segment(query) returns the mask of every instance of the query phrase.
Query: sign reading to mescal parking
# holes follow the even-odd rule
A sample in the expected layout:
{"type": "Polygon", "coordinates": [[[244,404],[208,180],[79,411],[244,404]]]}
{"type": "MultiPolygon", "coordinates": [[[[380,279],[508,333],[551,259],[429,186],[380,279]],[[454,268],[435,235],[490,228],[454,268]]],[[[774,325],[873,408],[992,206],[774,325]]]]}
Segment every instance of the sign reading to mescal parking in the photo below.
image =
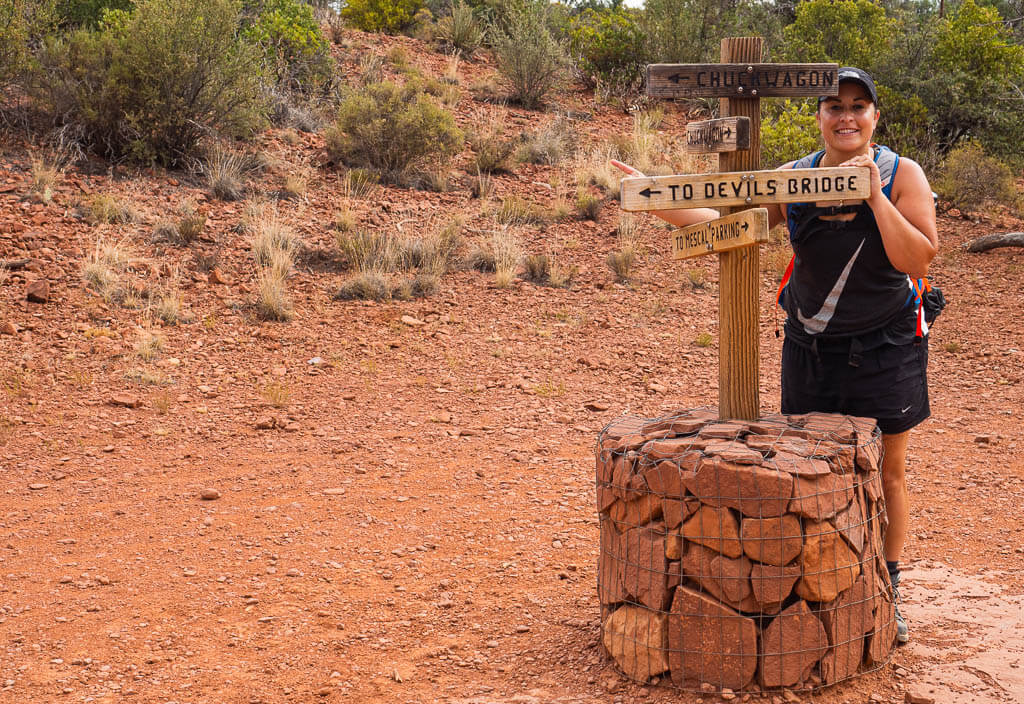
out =
{"type": "Polygon", "coordinates": [[[793,202],[853,200],[867,198],[870,194],[870,177],[868,167],[821,168],[719,173],[649,177],[628,177],[621,180],[621,208],[627,211],[638,211],[793,202]]]}
{"type": "Polygon", "coordinates": [[[715,97],[750,98],[773,97],[802,97],[838,94],[838,64],[650,64],[647,73],[647,94],[654,97],[671,98],[715,97]]]}
{"type": "Polygon", "coordinates": [[[763,208],[755,208],[677,230],[672,233],[672,245],[673,259],[679,260],[728,250],[768,241],[769,235],[767,210],[763,208]]]}
{"type": "Polygon", "coordinates": [[[690,122],[686,126],[687,133],[686,144],[687,153],[718,153],[749,149],[750,139],[750,118],[742,116],[690,122]]]}

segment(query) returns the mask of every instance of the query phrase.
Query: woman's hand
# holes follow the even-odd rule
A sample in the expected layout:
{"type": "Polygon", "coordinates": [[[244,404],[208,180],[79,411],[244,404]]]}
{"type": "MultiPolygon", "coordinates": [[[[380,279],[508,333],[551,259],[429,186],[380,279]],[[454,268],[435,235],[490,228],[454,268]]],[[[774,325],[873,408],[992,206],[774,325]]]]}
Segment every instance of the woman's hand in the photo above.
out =
{"type": "Polygon", "coordinates": [[[882,186],[878,167],[871,155],[858,155],[840,164],[839,167],[868,167],[870,174],[870,194],[866,201],[870,207],[874,208],[879,202],[879,198],[885,199],[882,190],[882,186]]]}
{"type": "Polygon", "coordinates": [[[644,177],[643,173],[633,167],[615,159],[611,159],[610,164],[627,174],[628,176],[637,177],[644,177]]]}
{"type": "MultiPolygon", "coordinates": [[[[704,222],[718,218],[720,215],[719,211],[708,208],[694,208],[692,209],[680,209],[653,211],[647,211],[671,224],[682,227],[704,222]]],[[[609,163],[631,177],[646,177],[643,173],[631,166],[615,159],[611,159],[609,163]]]]}

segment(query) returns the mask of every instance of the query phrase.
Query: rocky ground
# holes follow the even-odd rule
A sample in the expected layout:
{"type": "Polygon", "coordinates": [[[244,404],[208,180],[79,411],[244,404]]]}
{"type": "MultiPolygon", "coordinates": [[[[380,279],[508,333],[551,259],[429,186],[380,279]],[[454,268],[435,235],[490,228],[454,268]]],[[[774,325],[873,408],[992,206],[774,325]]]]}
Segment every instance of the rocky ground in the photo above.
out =
{"type": "MultiPolygon", "coordinates": [[[[712,257],[672,263],[667,231],[647,218],[640,231],[644,248],[628,284],[616,284],[603,259],[614,246],[618,207],[607,201],[597,220],[517,228],[529,252],[550,252],[579,268],[571,289],[556,289],[519,281],[498,289],[490,275],[462,269],[443,278],[441,292],[427,299],[383,304],[331,300],[342,275],[330,227],[341,200],[339,172],[325,166],[321,135],[270,129],[259,145],[285,165],[250,184],[253,199],[273,194],[287,174],[301,171],[309,180],[304,196],[277,204],[282,218],[300,235],[306,247],[289,285],[297,311],[291,323],[263,322],[254,312],[254,272],[241,222],[247,205],[214,200],[196,175],[84,163],[63,173],[48,204],[31,194],[31,160],[40,154],[13,128],[0,145],[0,260],[28,260],[0,285],[0,665],[0,702],[649,702],[694,701],[701,697],[624,680],[600,650],[596,575],[598,536],[594,489],[594,444],[600,428],[624,413],[654,417],[673,409],[714,406],[717,395],[717,268],[712,257]],[[160,326],[141,311],[105,303],[83,285],[80,269],[99,236],[124,242],[137,256],[137,276],[149,286],[165,286],[176,269],[185,322],[160,326]],[[186,249],[153,242],[152,225],[187,196],[199,202],[209,218],[202,238],[186,249]],[[98,193],[130,201],[139,214],[135,223],[95,226],[77,214],[80,203],[98,193]],[[139,340],[157,333],[164,345],[152,356],[140,354],[139,340]]],[[[941,250],[932,271],[951,303],[932,330],[930,371],[933,417],[912,433],[909,466],[913,513],[904,590],[913,639],[883,669],[818,693],[780,693],[737,700],[845,703],[922,701],[991,703],[1024,701],[1024,525],[1021,423],[1024,334],[1019,318],[1024,252],[1011,248],[967,255],[963,243],[986,233],[1024,229],[1022,221],[998,214],[981,220],[940,217],[941,250]]],[[[450,192],[387,188],[357,207],[365,224],[406,230],[462,214],[470,240],[495,226],[466,188],[468,152],[455,162],[450,192]]],[[[761,409],[777,410],[779,351],[770,307],[782,245],[765,247],[761,293],[761,409]]],[[[630,130],[630,118],[575,88],[559,98],[563,108],[591,114],[578,122],[583,141],[598,145],[630,130]]],[[[547,203],[557,168],[524,166],[495,178],[494,201],[510,194],[547,203]]],[[[460,125],[497,117],[516,130],[533,128],[554,116],[476,102],[467,90],[456,107],[460,125]]],[[[425,72],[443,71],[444,57],[399,37],[425,72]]],[[[679,135],[686,116],[669,108],[664,139],[679,135]]],[[[482,60],[461,69],[479,77],[492,69],[482,60]]]]}

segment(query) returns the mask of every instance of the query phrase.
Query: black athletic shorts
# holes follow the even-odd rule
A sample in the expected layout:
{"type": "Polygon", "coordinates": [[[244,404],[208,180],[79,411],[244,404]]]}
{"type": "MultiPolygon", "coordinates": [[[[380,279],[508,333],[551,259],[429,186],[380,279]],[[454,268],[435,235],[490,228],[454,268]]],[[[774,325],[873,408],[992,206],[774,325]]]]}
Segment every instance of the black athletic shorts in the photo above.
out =
{"type": "Polygon", "coordinates": [[[930,416],[926,371],[928,354],[927,337],[921,342],[898,345],[886,344],[860,353],[857,366],[852,366],[849,346],[821,346],[817,349],[809,348],[795,342],[787,337],[783,344],[781,409],[784,414],[795,414],[817,411],[875,418],[883,434],[897,434],[910,429],[930,416]]]}

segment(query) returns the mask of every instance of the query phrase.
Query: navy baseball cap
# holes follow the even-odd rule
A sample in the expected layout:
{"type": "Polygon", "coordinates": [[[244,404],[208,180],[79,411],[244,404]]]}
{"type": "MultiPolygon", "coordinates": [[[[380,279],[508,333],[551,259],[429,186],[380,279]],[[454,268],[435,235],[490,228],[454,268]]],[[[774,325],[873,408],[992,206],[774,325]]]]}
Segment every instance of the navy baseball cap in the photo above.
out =
{"type": "MultiPolygon", "coordinates": [[[[878,101],[877,92],[873,81],[869,74],[859,68],[851,67],[843,67],[838,69],[838,80],[840,84],[846,81],[851,81],[859,83],[867,92],[873,102],[877,107],[878,101]]],[[[818,99],[818,104],[824,101],[833,96],[820,96],[818,99]]]]}

